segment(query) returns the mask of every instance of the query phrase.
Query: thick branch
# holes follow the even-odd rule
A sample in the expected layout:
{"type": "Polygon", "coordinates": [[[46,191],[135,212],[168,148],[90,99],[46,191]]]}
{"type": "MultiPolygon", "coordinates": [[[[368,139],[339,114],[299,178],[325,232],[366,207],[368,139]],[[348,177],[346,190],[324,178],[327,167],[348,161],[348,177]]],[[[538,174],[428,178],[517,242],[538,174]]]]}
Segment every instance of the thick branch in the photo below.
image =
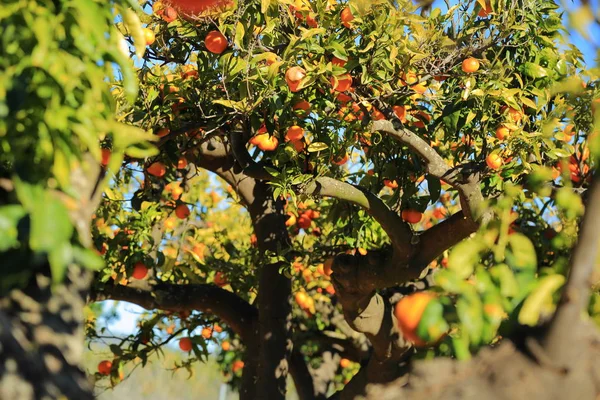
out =
{"type": "Polygon", "coordinates": [[[248,152],[242,132],[232,132],[229,137],[233,154],[236,160],[243,169],[243,171],[246,175],[259,180],[271,180],[272,176],[268,173],[264,167],[258,163],[254,161],[248,152]]]}
{"type": "Polygon", "coordinates": [[[463,211],[459,211],[444,221],[430,228],[420,235],[418,244],[416,246],[415,254],[411,259],[410,263],[411,269],[417,270],[421,270],[431,262],[441,255],[444,251],[461,241],[477,230],[478,226],[471,219],[466,218],[463,211]]]}
{"type": "Polygon", "coordinates": [[[471,174],[464,176],[466,171],[460,171],[447,165],[444,159],[426,142],[417,135],[404,127],[396,129],[391,121],[383,120],[373,122],[372,132],[380,131],[388,134],[397,141],[406,145],[423,159],[426,165],[426,172],[430,175],[439,179],[443,180],[458,190],[461,197],[461,205],[466,217],[476,221],[480,220],[480,211],[478,207],[483,200],[479,185],[479,180],[477,174],[471,174]]]}
{"type": "Polygon", "coordinates": [[[107,285],[93,291],[88,298],[88,302],[94,302],[106,300],[113,300],[126,301],[140,306],[149,310],[157,309],[173,311],[195,310],[213,314],[219,317],[226,323],[249,345],[256,339],[251,327],[258,317],[257,309],[234,294],[216,286],[207,284],[191,285],[158,284],[150,290],[135,289],[120,285],[107,285]]]}
{"type": "Polygon", "coordinates": [[[564,289],[560,303],[543,341],[545,350],[552,360],[560,366],[571,367],[578,359],[578,355],[573,353],[579,348],[570,345],[579,339],[573,335],[579,332],[573,330],[573,326],[580,321],[582,312],[587,308],[592,284],[591,279],[599,252],[600,230],[600,179],[596,175],[587,204],[587,208],[576,248],[570,263],[570,272],[567,283],[564,289]]]}
{"type": "Polygon", "coordinates": [[[408,254],[410,247],[410,238],[412,234],[407,224],[403,222],[399,215],[388,207],[380,198],[368,191],[359,187],[327,177],[320,177],[311,181],[301,190],[308,194],[316,196],[330,197],[346,201],[359,206],[367,210],[382,227],[389,236],[391,241],[399,251],[399,253],[408,254]]]}

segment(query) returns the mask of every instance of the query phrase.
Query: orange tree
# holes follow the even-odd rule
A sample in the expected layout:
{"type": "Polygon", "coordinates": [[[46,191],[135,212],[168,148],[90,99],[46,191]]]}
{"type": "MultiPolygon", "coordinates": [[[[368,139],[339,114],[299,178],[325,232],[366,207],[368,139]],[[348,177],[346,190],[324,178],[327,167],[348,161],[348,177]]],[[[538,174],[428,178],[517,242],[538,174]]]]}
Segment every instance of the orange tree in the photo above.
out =
{"type": "MultiPolygon", "coordinates": [[[[116,27],[135,46],[138,91],[126,62],[112,87],[118,125],[106,116],[88,130],[59,113],[39,112],[38,119],[63,122],[56,129],[83,135],[93,131],[93,141],[69,136],[63,149],[42,129],[34,141],[19,140],[25,128],[12,103],[7,101],[11,136],[2,139],[4,147],[18,150],[2,155],[8,181],[18,189],[7,190],[3,219],[9,238],[0,250],[19,255],[5,290],[31,285],[35,260],[48,265],[57,287],[73,263],[96,266],[98,258],[83,250],[91,230],[93,245],[105,262],[97,266],[88,301],[123,300],[146,308],[139,330],[111,345],[112,357],[99,365],[97,377],[107,375],[114,386],[127,363],[146,363],[149,356],[174,340],[190,357],[176,368],[185,368],[207,357],[210,341],[221,345],[216,353],[222,369],[244,399],[277,399],[285,397],[287,376],[291,375],[300,398],[352,398],[365,392],[368,384],[385,384],[407,374],[412,360],[449,356],[466,362],[484,346],[512,343],[552,373],[568,378],[591,375],[586,361],[572,366],[571,338],[583,308],[596,317],[599,303],[595,294],[588,305],[589,280],[598,228],[589,222],[569,265],[586,202],[591,219],[598,216],[598,191],[590,192],[595,155],[593,128],[598,95],[594,75],[584,76],[579,51],[563,42],[564,27],[554,1],[467,1],[443,10],[406,1],[316,0],[209,1],[163,0],[120,7],[116,27]],[[102,166],[91,187],[100,205],[73,183],[90,181],[67,174],[87,150],[102,166]],[[22,160],[47,191],[21,190],[22,160]],[[65,223],[40,243],[35,236],[49,226],[42,214],[65,223]],[[570,267],[578,264],[568,282],[561,312],[554,313],[570,267]],[[96,182],[107,170],[111,187],[99,192],[96,182]],[[68,218],[68,207],[89,210],[68,218]],[[149,149],[144,132],[152,133],[155,146],[149,149]],[[31,220],[30,231],[22,225],[23,217],[31,220]],[[66,203],[51,201],[56,191],[66,203]],[[41,158],[46,168],[31,168],[41,158]]],[[[73,114],[87,123],[99,119],[98,109],[81,106],[63,91],[73,114]]],[[[104,329],[90,315],[85,330],[91,342],[105,339],[104,329]]],[[[411,381],[415,390],[436,380],[411,381]]],[[[553,390],[561,379],[544,375],[553,390]]],[[[596,391],[584,385],[577,388],[587,395],[596,391]]],[[[20,310],[16,299],[4,307],[20,310]]],[[[497,364],[510,365],[503,352],[497,364]]],[[[589,330],[574,336],[588,338],[589,330]]]]}

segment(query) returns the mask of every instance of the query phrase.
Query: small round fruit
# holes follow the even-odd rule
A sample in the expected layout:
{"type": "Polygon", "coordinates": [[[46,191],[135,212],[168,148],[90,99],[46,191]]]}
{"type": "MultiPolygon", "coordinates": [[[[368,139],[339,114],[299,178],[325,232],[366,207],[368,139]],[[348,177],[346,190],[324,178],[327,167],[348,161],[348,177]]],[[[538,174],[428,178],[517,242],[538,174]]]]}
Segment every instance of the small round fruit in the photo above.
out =
{"type": "Polygon", "coordinates": [[[145,40],[145,42],[147,46],[152,45],[155,41],[155,35],[153,31],[151,29],[147,28],[143,28],[143,32],[145,40]]]}
{"type": "Polygon", "coordinates": [[[479,68],[480,66],[480,62],[476,59],[471,57],[464,60],[463,60],[462,64],[462,68],[463,72],[468,73],[472,73],[476,72],[479,68]]]}
{"type": "Polygon", "coordinates": [[[395,306],[394,314],[398,322],[398,325],[405,338],[411,341],[417,345],[423,345],[425,344],[417,335],[416,331],[422,316],[429,302],[435,297],[432,293],[426,292],[419,292],[403,297],[395,306]]]}
{"type": "Polygon", "coordinates": [[[294,125],[287,129],[286,138],[292,141],[296,141],[301,140],[304,136],[304,130],[301,126],[294,125]]]}
{"type": "Polygon", "coordinates": [[[506,126],[502,125],[499,125],[495,132],[496,136],[499,140],[504,140],[510,135],[510,131],[506,126]]]}
{"type": "Polygon", "coordinates": [[[213,30],[206,35],[205,40],[205,45],[207,50],[215,54],[221,54],[228,46],[227,40],[223,34],[217,30],[213,30]]]}
{"type": "Polygon", "coordinates": [[[221,347],[223,351],[229,351],[231,347],[231,346],[230,342],[226,341],[224,341],[223,343],[222,341],[221,347]]]}
{"type": "Polygon", "coordinates": [[[398,188],[398,184],[396,180],[385,179],[383,182],[386,187],[390,187],[388,188],[394,189],[398,188]]]}
{"type": "Polygon", "coordinates": [[[156,133],[157,136],[160,137],[164,137],[170,134],[170,129],[168,128],[160,128],[156,133]]]}
{"type": "Polygon", "coordinates": [[[301,67],[297,66],[294,66],[289,68],[286,72],[285,77],[286,81],[296,83],[302,80],[306,75],[306,71],[301,67]]]}
{"type": "Polygon", "coordinates": [[[212,336],[212,330],[213,329],[206,327],[202,329],[201,333],[202,337],[206,339],[210,339],[212,336]]]}
{"type": "Polygon", "coordinates": [[[165,165],[161,162],[154,162],[147,168],[147,172],[151,175],[158,177],[163,177],[166,173],[166,169],[165,165]]]}
{"type": "Polygon", "coordinates": [[[347,74],[343,74],[345,75],[335,76],[331,77],[330,82],[333,87],[334,90],[340,92],[344,92],[350,89],[352,85],[352,79],[351,75],[347,74]]]}
{"type": "Polygon", "coordinates": [[[175,212],[176,216],[180,219],[185,219],[190,215],[190,211],[186,204],[180,204],[176,207],[175,212]]]}
{"type": "Polygon", "coordinates": [[[297,224],[299,228],[304,229],[308,229],[311,225],[312,220],[306,215],[304,213],[297,218],[297,224]]]}
{"type": "Polygon", "coordinates": [[[226,286],[228,283],[227,279],[223,273],[219,271],[219,272],[216,273],[213,279],[214,284],[220,287],[226,286]]]}
{"type": "Polygon", "coordinates": [[[296,224],[297,220],[296,216],[292,213],[287,213],[288,218],[287,219],[285,223],[286,227],[290,227],[296,224]]]}
{"type": "Polygon", "coordinates": [[[111,156],[111,152],[110,149],[104,148],[101,151],[101,165],[105,167],[108,165],[111,156]]]}
{"type": "Polygon", "coordinates": [[[145,264],[141,262],[137,262],[134,266],[132,277],[138,280],[140,280],[145,279],[148,273],[148,269],[146,265],[145,264]]]}
{"type": "Polygon", "coordinates": [[[305,308],[306,305],[308,300],[308,295],[304,292],[300,291],[295,294],[295,300],[299,307],[300,306],[301,308],[305,308]]]}
{"type": "Polygon", "coordinates": [[[401,216],[404,221],[409,222],[407,223],[415,224],[421,221],[422,217],[422,213],[416,210],[412,209],[406,209],[402,211],[401,216]]]}
{"type": "Polygon", "coordinates": [[[293,105],[293,110],[296,111],[296,114],[300,114],[301,116],[305,116],[309,111],[311,107],[310,103],[304,99],[293,105]]]}
{"type": "Polygon", "coordinates": [[[99,374],[106,376],[110,375],[110,374],[112,367],[112,362],[107,360],[103,360],[98,364],[97,369],[99,374]]]}
{"type": "Polygon", "coordinates": [[[347,7],[342,10],[340,15],[342,23],[346,28],[352,28],[352,24],[351,23],[354,19],[354,17],[349,7],[347,7]]]}
{"type": "Polygon", "coordinates": [[[491,154],[486,157],[486,163],[489,168],[495,170],[499,169],[502,166],[503,162],[502,158],[497,154],[491,154]]]}
{"type": "Polygon", "coordinates": [[[324,275],[328,276],[329,277],[333,273],[332,269],[334,258],[328,258],[328,259],[324,261],[323,265],[324,275]]]}
{"type": "Polygon", "coordinates": [[[340,59],[334,56],[331,61],[334,66],[344,67],[348,61],[340,59]]]}
{"type": "Polygon", "coordinates": [[[185,338],[180,339],[179,343],[179,347],[182,351],[186,352],[190,352],[192,349],[192,342],[190,338],[185,337],[185,338]]]}
{"type": "Polygon", "coordinates": [[[187,167],[188,163],[188,162],[186,158],[182,156],[183,157],[180,157],[177,164],[177,168],[180,169],[184,169],[187,167]]]}
{"type": "Polygon", "coordinates": [[[172,7],[166,7],[161,11],[161,15],[162,19],[168,23],[172,22],[176,20],[178,16],[178,12],[172,7]]]}
{"type": "Polygon", "coordinates": [[[240,370],[244,368],[244,362],[239,360],[236,360],[232,365],[232,372],[235,373],[240,370]]]}
{"type": "Polygon", "coordinates": [[[394,113],[402,123],[406,123],[407,121],[407,113],[406,108],[407,107],[403,106],[396,105],[392,107],[394,113]]]}
{"type": "Polygon", "coordinates": [[[477,15],[482,18],[486,18],[492,11],[491,5],[489,1],[486,1],[485,4],[485,8],[480,8],[480,9],[477,15]]]}
{"type": "Polygon", "coordinates": [[[347,368],[351,365],[351,361],[350,360],[346,358],[342,358],[339,363],[341,368],[347,368]]]}
{"type": "Polygon", "coordinates": [[[347,153],[342,154],[344,155],[340,155],[332,158],[332,162],[336,165],[340,166],[345,164],[349,159],[349,157],[347,153]]]}

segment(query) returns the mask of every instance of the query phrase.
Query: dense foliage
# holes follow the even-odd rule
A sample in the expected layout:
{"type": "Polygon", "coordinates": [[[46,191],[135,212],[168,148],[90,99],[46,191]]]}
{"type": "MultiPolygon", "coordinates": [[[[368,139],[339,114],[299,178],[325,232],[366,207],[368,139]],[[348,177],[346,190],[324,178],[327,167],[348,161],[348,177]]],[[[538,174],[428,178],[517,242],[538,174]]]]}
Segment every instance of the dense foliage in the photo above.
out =
{"type": "MultiPolygon", "coordinates": [[[[599,149],[593,124],[600,98],[595,76],[583,70],[581,53],[563,40],[565,30],[555,1],[511,0],[465,1],[448,8],[419,8],[410,1],[281,0],[192,2],[179,0],[115,4],[113,11],[93,0],[62,2],[47,8],[29,0],[10,0],[0,13],[1,45],[0,72],[9,84],[0,94],[0,171],[14,186],[0,202],[0,255],[5,261],[1,291],[25,281],[36,266],[48,261],[57,283],[71,262],[97,269],[92,298],[126,300],[149,308],[139,321],[139,330],[110,346],[114,357],[97,372],[118,384],[124,365],[146,363],[149,356],[175,340],[189,358],[174,368],[190,368],[214,351],[231,385],[242,388],[244,366],[250,353],[243,321],[201,299],[231,294],[262,316],[269,312],[258,300],[277,289],[286,290],[279,280],[261,279],[273,265],[290,288],[277,302],[294,304],[283,328],[312,372],[332,362],[336,365],[326,379],[324,393],[340,390],[374,356],[385,354],[397,364],[407,359],[451,356],[462,360],[526,326],[540,326],[553,314],[564,279],[599,149]],[[379,297],[391,313],[396,336],[382,338],[377,324],[361,329],[356,316],[379,297]],[[95,192],[96,185],[106,186],[90,224],[78,225],[77,204],[95,192]],[[135,67],[120,53],[119,33],[127,39],[135,67]],[[91,190],[81,189],[86,178],[91,178],[91,190]],[[107,25],[117,20],[107,41],[107,25]],[[98,176],[93,167],[103,164],[98,176]]],[[[107,338],[91,313],[85,331],[91,342],[107,338]]],[[[600,302],[595,294],[589,312],[597,318],[600,302]]]]}

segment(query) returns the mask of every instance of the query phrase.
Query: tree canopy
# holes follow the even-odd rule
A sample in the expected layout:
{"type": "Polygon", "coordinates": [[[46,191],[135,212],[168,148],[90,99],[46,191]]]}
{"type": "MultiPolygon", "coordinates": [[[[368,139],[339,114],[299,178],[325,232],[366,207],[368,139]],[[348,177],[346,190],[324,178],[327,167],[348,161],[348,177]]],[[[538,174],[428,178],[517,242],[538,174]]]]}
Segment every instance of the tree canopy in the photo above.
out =
{"type": "MultiPolygon", "coordinates": [[[[58,297],[81,313],[84,296],[90,307],[84,326],[89,344],[109,339],[94,303],[110,299],[138,304],[148,310],[139,320],[139,330],[110,343],[111,358],[98,365],[97,384],[119,385],[130,365],[146,364],[149,357],[175,341],[188,357],[173,368],[188,368],[214,354],[228,382],[246,399],[284,399],[289,375],[301,399],[348,398],[366,394],[368,384],[386,384],[409,376],[415,361],[450,357],[466,364],[482,350],[509,342],[536,355],[545,354],[561,366],[569,339],[564,329],[579,322],[582,309],[591,320],[598,320],[600,299],[592,276],[597,246],[594,171],[599,153],[597,123],[600,100],[596,72],[585,67],[581,52],[568,41],[559,6],[551,0],[473,0],[444,5],[384,0],[139,1],[57,0],[49,4],[32,0],[10,0],[0,13],[0,70],[6,84],[0,91],[0,199],[0,340],[4,312],[15,325],[28,309],[16,292],[41,302],[58,297]],[[75,303],[60,290],[79,293],[75,303]]],[[[69,399],[69,385],[54,382],[69,399]]],[[[79,360],[64,359],[77,370],[79,360]]]]}

